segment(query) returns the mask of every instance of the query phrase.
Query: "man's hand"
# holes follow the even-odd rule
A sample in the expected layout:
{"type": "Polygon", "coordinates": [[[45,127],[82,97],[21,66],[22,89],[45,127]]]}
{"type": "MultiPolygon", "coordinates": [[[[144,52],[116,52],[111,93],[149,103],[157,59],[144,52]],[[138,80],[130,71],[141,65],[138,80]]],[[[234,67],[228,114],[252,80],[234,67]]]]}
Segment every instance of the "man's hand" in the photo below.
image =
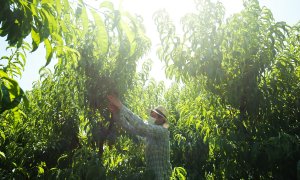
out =
{"type": "Polygon", "coordinates": [[[119,110],[118,108],[110,103],[108,107],[109,111],[113,114],[117,113],[119,110]]]}
{"type": "Polygon", "coordinates": [[[109,104],[109,110],[113,113],[117,112],[121,109],[122,105],[121,101],[115,96],[114,95],[110,95],[108,96],[109,104]]]}

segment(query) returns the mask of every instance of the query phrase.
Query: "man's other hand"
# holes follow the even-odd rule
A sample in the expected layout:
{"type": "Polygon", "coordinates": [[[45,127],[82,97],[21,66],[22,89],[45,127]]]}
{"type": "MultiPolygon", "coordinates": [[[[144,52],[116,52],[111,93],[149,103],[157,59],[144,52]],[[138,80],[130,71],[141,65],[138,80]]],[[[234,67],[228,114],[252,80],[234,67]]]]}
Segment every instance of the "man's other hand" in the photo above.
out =
{"type": "Polygon", "coordinates": [[[109,104],[109,108],[111,111],[111,112],[115,111],[119,111],[121,109],[122,105],[121,101],[115,96],[113,95],[108,95],[109,104]]]}

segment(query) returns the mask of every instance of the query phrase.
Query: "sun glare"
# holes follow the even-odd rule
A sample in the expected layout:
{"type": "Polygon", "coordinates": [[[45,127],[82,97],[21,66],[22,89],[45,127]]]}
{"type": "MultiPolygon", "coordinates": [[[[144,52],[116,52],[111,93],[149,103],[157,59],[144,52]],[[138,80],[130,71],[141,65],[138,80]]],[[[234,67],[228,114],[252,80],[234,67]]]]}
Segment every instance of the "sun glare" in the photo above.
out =
{"type": "MultiPolygon", "coordinates": [[[[194,12],[196,11],[195,4],[194,0],[150,0],[152,1],[144,0],[115,0],[114,3],[115,7],[118,7],[125,11],[141,16],[143,18],[147,36],[151,39],[152,44],[152,48],[150,52],[144,59],[148,59],[150,58],[153,62],[152,70],[150,76],[159,81],[167,81],[165,77],[164,68],[165,70],[164,64],[160,61],[156,55],[156,51],[158,47],[159,43],[159,35],[156,29],[153,19],[153,15],[157,10],[165,9],[170,15],[175,25],[180,25],[180,19],[187,13],[194,12]]],[[[241,10],[242,6],[242,0],[221,0],[225,7],[227,16],[231,14],[235,13],[241,10]]],[[[100,3],[98,1],[90,0],[85,0],[90,4],[96,5],[100,3]]],[[[140,63],[137,70],[141,69],[141,65],[140,63]]]]}
{"type": "Polygon", "coordinates": [[[159,35],[156,29],[153,19],[153,15],[157,10],[165,9],[170,15],[175,24],[179,24],[181,18],[185,13],[191,12],[195,10],[193,0],[154,0],[150,1],[136,0],[123,0],[121,5],[123,9],[132,13],[142,16],[146,30],[146,35],[150,38],[152,43],[152,47],[151,51],[145,59],[150,58],[153,62],[152,70],[150,76],[159,81],[161,80],[168,84],[169,81],[166,80],[165,75],[164,69],[165,69],[164,64],[160,61],[156,55],[156,51],[158,47],[159,43],[159,35]]]}

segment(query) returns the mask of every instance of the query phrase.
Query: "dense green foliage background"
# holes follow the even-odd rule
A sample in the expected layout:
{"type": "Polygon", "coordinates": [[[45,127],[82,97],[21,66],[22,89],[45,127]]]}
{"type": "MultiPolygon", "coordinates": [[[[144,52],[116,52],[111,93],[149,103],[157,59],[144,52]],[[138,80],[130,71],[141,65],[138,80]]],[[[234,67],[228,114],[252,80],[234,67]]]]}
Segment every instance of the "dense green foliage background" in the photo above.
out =
{"type": "Polygon", "coordinates": [[[150,50],[151,40],[145,36],[142,19],[117,9],[108,1],[102,2],[99,9],[90,8],[82,1],[70,5],[68,0],[45,1],[27,0],[0,0],[0,36],[6,37],[11,55],[0,57],[0,176],[4,179],[34,179],[38,178],[61,179],[137,179],[142,177],[145,169],[143,147],[141,140],[128,134],[115,124],[107,109],[106,96],[111,93],[117,94],[127,106],[143,118],[147,119],[147,109],[159,104],[165,105],[169,110],[171,153],[171,162],[173,166],[172,179],[296,179],[300,177],[300,24],[291,27],[284,22],[275,22],[271,12],[266,7],[260,7],[256,0],[244,0],[244,10],[225,19],[223,5],[209,0],[198,0],[194,2],[198,12],[188,14],[182,18],[182,33],[177,33],[176,28],[165,11],[159,11],[153,16],[162,42],[158,52],[159,57],[166,65],[166,76],[175,80],[171,87],[166,87],[163,82],[156,82],[150,78],[151,60],[144,61],[141,73],[136,70],[137,63],[150,50]],[[40,69],[40,80],[36,82],[32,90],[25,93],[14,79],[22,74],[26,61],[26,53],[35,51],[42,44],[46,49],[45,66],[40,69]],[[54,57],[57,62],[53,73],[46,67],[54,57]],[[32,44],[23,41],[27,36],[31,36],[32,44]]]}

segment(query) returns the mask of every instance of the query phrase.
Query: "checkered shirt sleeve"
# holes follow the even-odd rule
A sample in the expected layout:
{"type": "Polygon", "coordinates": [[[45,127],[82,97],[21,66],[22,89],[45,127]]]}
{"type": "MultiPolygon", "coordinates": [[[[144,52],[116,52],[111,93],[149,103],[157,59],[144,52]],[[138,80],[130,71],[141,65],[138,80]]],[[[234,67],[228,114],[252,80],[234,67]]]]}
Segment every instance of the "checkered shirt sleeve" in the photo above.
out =
{"type": "Polygon", "coordinates": [[[126,107],[123,105],[120,110],[120,117],[119,119],[121,126],[130,131],[133,131],[139,135],[145,137],[161,137],[163,133],[165,135],[167,130],[164,127],[155,125],[147,124],[139,117],[132,112],[126,107]]]}

